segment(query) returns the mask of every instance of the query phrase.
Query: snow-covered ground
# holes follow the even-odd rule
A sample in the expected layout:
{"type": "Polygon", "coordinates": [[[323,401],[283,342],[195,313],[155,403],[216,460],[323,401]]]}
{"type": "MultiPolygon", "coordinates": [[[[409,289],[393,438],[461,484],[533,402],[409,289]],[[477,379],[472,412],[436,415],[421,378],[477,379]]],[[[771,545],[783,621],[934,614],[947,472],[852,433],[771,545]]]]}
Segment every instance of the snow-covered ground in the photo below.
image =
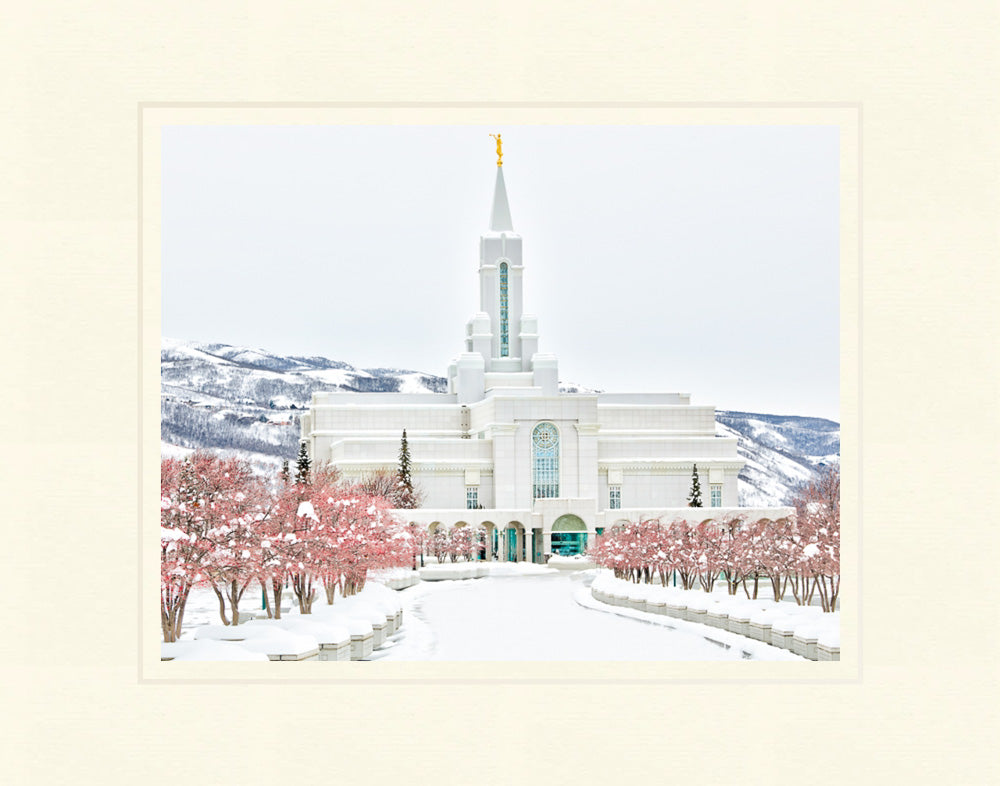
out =
{"type": "Polygon", "coordinates": [[[753,659],[798,659],[786,652],[748,640],[746,649],[732,637],[714,633],[706,634],[683,622],[635,618],[619,614],[617,609],[592,600],[588,584],[593,574],[545,570],[518,571],[515,566],[503,566],[509,575],[494,574],[486,578],[458,581],[425,582],[400,592],[406,623],[392,645],[374,653],[372,659],[416,661],[584,661],[692,661],[745,659],[744,649],[750,650],[753,659]]]}
{"type": "MultiPolygon", "coordinates": [[[[706,626],[601,603],[591,596],[590,585],[598,571],[569,571],[522,563],[475,563],[489,569],[490,576],[477,579],[426,581],[396,593],[404,608],[403,627],[371,656],[370,660],[405,661],[633,661],[795,660],[799,657],[781,649],[706,626]]],[[[200,588],[192,592],[185,614],[182,641],[193,641],[196,627],[219,624],[218,601],[210,589],[200,588]]],[[[260,612],[260,588],[249,587],[241,603],[241,611],[260,612]]],[[[283,617],[299,617],[293,594],[289,590],[283,600],[290,608],[283,617]]],[[[321,590],[315,605],[318,612],[327,607],[321,590]]]]}

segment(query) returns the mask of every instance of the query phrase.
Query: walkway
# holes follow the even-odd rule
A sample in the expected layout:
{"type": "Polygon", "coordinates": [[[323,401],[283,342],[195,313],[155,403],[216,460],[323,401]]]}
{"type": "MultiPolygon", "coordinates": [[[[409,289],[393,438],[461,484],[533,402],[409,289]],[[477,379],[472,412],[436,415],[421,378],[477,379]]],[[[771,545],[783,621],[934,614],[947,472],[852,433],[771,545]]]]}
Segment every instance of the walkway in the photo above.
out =
{"type": "Polygon", "coordinates": [[[585,608],[574,601],[574,594],[583,588],[582,574],[559,573],[542,575],[498,576],[462,581],[425,582],[401,592],[404,608],[404,625],[394,644],[374,659],[445,661],[496,660],[611,661],[742,660],[741,651],[725,649],[697,635],[585,608]]]}

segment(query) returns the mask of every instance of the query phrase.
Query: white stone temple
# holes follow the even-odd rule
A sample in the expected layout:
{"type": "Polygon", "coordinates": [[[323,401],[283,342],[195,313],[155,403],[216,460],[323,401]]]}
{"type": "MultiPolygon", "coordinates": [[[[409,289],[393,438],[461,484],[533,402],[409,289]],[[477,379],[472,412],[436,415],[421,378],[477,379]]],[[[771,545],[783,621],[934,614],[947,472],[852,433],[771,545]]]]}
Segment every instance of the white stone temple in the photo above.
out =
{"type": "Polygon", "coordinates": [[[560,393],[557,356],[539,351],[538,319],[522,311],[525,274],[521,237],[514,231],[501,162],[499,158],[490,221],[479,243],[479,311],[467,322],[464,349],[448,367],[448,393],[438,394],[356,393],[314,393],[300,432],[314,462],[335,465],[348,480],[380,469],[396,471],[402,431],[407,430],[413,482],[424,494],[423,508],[398,512],[408,520],[431,528],[479,523],[486,527],[488,557],[543,562],[545,554],[578,554],[592,537],[620,520],[654,517],[695,521],[737,512],[753,519],[784,516],[789,510],[738,508],[737,476],[745,462],[738,457],[736,439],[716,437],[715,406],[691,404],[689,393],[560,393]],[[698,470],[703,509],[687,507],[694,464],[698,470]]]}

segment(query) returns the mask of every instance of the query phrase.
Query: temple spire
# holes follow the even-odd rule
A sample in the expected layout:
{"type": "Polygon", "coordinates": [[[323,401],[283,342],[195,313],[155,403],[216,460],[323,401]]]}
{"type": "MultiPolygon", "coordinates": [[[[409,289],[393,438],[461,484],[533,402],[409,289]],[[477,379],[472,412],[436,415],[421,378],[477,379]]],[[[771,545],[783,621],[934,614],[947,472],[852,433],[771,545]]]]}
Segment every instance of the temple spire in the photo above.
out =
{"type": "Polygon", "coordinates": [[[513,232],[512,223],[505,186],[502,167],[498,166],[490,223],[490,230],[496,232],[513,232]]]}

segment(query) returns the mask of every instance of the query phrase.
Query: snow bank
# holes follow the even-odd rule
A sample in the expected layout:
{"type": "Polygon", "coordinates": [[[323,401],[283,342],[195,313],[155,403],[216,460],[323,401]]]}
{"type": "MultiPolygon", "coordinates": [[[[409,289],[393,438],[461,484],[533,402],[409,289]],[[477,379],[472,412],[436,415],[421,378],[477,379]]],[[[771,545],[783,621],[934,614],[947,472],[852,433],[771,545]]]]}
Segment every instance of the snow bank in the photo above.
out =
{"type": "Polygon", "coordinates": [[[548,560],[546,564],[550,567],[561,570],[584,570],[596,568],[596,564],[582,555],[568,556],[553,555],[548,560]]]}
{"type": "Polygon", "coordinates": [[[252,622],[234,626],[212,625],[203,626],[195,630],[194,635],[195,640],[234,641],[239,642],[241,647],[252,652],[262,653],[272,660],[302,660],[317,657],[319,649],[319,643],[313,636],[293,633],[273,625],[256,625],[252,622]]]}
{"type": "Polygon", "coordinates": [[[325,619],[308,619],[312,615],[300,616],[294,617],[287,617],[280,619],[254,620],[245,624],[245,627],[250,627],[268,630],[277,629],[296,634],[308,636],[321,644],[340,644],[350,642],[350,631],[345,627],[325,619]]]}
{"type": "Polygon", "coordinates": [[[161,659],[183,661],[269,661],[267,654],[251,651],[234,642],[208,640],[198,641],[179,641],[171,643],[161,643],[161,659]]]}
{"type": "Polygon", "coordinates": [[[340,604],[332,606],[325,605],[313,607],[313,614],[309,615],[329,624],[337,625],[346,629],[352,637],[361,637],[372,636],[374,632],[372,623],[362,617],[349,614],[340,609],[340,604]]]}
{"type": "Polygon", "coordinates": [[[625,607],[644,613],[663,615],[696,623],[704,624],[792,651],[811,660],[839,660],[839,612],[825,613],[816,606],[800,606],[786,601],[776,602],[772,599],[748,599],[741,595],[731,596],[724,592],[706,593],[700,590],[688,590],[651,584],[638,584],[615,578],[611,571],[600,572],[591,585],[590,594],[593,599],[608,606],[625,607]]]}
{"type": "Polygon", "coordinates": [[[369,572],[369,583],[376,583],[384,586],[390,590],[401,590],[417,584],[420,580],[420,576],[418,571],[407,568],[393,568],[369,572]]]}

